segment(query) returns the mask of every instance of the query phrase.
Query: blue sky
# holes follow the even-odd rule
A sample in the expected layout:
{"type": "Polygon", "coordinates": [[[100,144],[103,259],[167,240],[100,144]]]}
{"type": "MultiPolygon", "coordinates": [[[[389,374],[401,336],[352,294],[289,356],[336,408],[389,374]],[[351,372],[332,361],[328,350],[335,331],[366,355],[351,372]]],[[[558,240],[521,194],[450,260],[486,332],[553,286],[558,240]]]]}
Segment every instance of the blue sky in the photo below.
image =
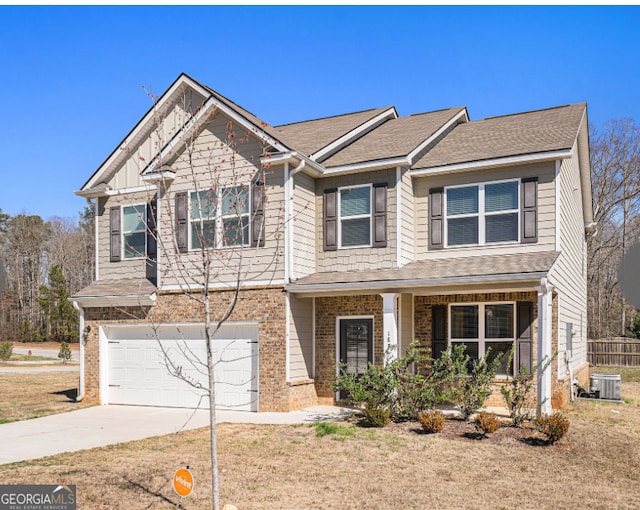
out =
{"type": "Polygon", "coordinates": [[[98,7],[0,6],[0,95],[3,99],[0,116],[1,164],[0,209],[12,215],[20,213],[76,217],[86,201],[74,195],[151,105],[140,86],[149,86],[159,95],[184,71],[273,125],[395,104],[400,116],[466,104],[472,119],[578,102],[588,101],[590,123],[600,128],[607,120],[631,117],[640,121],[640,6],[513,7],[481,6],[340,7],[106,6],[98,7]]]}

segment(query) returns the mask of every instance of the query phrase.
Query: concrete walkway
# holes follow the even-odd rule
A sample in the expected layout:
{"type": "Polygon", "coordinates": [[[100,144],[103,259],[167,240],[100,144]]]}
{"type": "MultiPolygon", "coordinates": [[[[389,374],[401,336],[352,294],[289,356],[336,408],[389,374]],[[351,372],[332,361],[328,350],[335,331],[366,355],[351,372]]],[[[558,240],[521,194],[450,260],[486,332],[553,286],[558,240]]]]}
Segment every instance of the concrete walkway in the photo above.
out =
{"type": "MultiPolygon", "coordinates": [[[[108,405],[92,407],[45,417],[0,425],[0,436],[2,444],[0,451],[0,464],[4,464],[34,459],[63,453],[83,450],[162,435],[208,426],[209,422],[209,410],[191,410],[187,409],[108,405]]],[[[354,413],[352,409],[328,406],[319,406],[288,413],[256,413],[236,411],[217,411],[218,423],[298,424],[339,419],[354,413]]]]}

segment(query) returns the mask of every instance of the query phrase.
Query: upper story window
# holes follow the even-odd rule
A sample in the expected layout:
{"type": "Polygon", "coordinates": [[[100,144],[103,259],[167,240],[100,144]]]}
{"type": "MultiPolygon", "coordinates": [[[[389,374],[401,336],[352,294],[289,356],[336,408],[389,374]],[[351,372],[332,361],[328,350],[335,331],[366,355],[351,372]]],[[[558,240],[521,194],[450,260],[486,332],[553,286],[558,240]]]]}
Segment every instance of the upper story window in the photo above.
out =
{"type": "Polygon", "coordinates": [[[346,247],[371,246],[371,185],[364,186],[350,187],[339,189],[339,211],[340,247],[346,247]]]}
{"type": "Polygon", "coordinates": [[[446,214],[446,246],[477,245],[519,241],[519,181],[509,181],[468,186],[460,186],[445,188],[446,214]]]}
{"type": "Polygon", "coordinates": [[[451,186],[443,188],[432,188],[429,192],[429,250],[440,249],[447,247],[478,246],[501,243],[537,243],[537,177],[519,180],[508,180],[468,185],[451,186]]]}
{"type": "Polygon", "coordinates": [[[190,249],[199,249],[203,246],[217,248],[249,245],[249,218],[250,214],[249,187],[244,185],[221,188],[218,194],[213,190],[207,190],[190,193],[190,249]]]}
{"type": "Polygon", "coordinates": [[[146,212],[146,203],[132,206],[122,206],[122,235],[123,255],[125,259],[137,258],[146,256],[147,223],[146,212]]]}
{"type": "Polygon", "coordinates": [[[323,246],[325,251],[333,251],[339,249],[373,247],[387,247],[387,183],[376,183],[328,189],[324,190],[323,215],[323,246]]]}

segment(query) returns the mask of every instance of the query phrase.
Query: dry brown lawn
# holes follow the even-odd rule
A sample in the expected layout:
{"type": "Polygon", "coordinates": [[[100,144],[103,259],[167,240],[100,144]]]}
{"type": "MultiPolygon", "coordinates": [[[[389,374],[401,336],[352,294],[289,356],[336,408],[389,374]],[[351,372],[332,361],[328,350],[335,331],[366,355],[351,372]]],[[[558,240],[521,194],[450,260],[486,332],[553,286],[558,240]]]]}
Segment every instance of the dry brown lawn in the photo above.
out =
{"type": "MultiPolygon", "coordinates": [[[[339,433],[318,437],[313,426],[219,425],[222,503],[233,503],[240,509],[464,509],[640,509],[640,381],[622,384],[627,405],[580,401],[566,411],[571,424],[568,435],[554,446],[544,446],[532,430],[519,435],[502,429],[486,441],[462,437],[460,423],[448,421],[443,435],[423,435],[416,424],[393,426],[383,429],[369,429],[341,422],[339,433]]],[[[176,498],[169,484],[175,469],[189,464],[195,479],[195,492],[181,503],[184,509],[210,509],[210,479],[207,429],[182,433],[176,438],[162,437],[0,467],[0,479],[5,483],[77,484],[80,509],[175,509],[176,498]]]]}
{"type": "MultiPolygon", "coordinates": [[[[77,409],[89,406],[86,404],[74,402],[78,386],[78,372],[43,372],[41,373],[18,373],[0,374],[0,423],[30,419],[77,409]]],[[[50,367],[35,364],[31,369],[45,370],[50,367]]],[[[15,364],[10,367],[15,369],[15,364]]]]}

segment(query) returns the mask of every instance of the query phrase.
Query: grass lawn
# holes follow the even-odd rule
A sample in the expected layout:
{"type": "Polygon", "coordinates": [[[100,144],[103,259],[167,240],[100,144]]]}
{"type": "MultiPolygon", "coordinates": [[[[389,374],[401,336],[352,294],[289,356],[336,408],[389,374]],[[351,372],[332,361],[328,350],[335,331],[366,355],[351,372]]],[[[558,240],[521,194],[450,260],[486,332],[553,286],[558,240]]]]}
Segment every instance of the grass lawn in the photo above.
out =
{"type": "MultiPolygon", "coordinates": [[[[623,393],[629,404],[614,404],[581,400],[566,410],[571,425],[567,436],[554,446],[540,446],[540,442],[524,441],[511,434],[496,432],[490,440],[472,440],[457,433],[459,423],[447,421],[443,435],[423,435],[416,424],[393,425],[384,429],[366,429],[347,422],[320,427],[321,435],[314,426],[219,425],[219,449],[222,503],[233,503],[240,509],[448,509],[452,508],[537,509],[640,509],[640,381],[628,382],[623,378],[623,393]]],[[[207,428],[180,433],[176,438],[167,436],[15,464],[0,466],[0,478],[9,483],[77,484],[79,509],[173,509],[177,500],[169,484],[175,469],[189,465],[195,479],[194,493],[182,501],[182,509],[210,509],[209,457],[207,428]]]]}
{"type": "Polygon", "coordinates": [[[0,374],[0,423],[4,423],[40,417],[48,415],[77,409],[88,406],[88,404],[74,402],[78,385],[78,372],[45,372],[46,366],[35,366],[31,368],[41,369],[43,373],[20,373],[0,374]]]}

